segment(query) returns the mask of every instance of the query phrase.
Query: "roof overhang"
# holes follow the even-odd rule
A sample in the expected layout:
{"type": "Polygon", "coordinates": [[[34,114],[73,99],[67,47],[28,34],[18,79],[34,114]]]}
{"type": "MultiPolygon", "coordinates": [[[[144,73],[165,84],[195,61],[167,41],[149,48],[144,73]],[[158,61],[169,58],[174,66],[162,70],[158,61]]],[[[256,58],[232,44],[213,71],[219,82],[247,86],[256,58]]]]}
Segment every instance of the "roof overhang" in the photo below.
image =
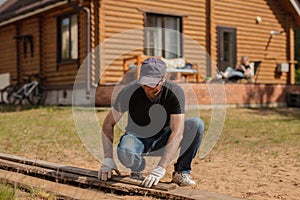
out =
{"type": "Polygon", "coordinates": [[[17,21],[24,19],[28,17],[30,17],[43,12],[54,8],[59,6],[67,4],[67,0],[63,0],[65,1],[60,1],[43,7],[37,8],[35,10],[21,14],[15,16],[4,21],[0,22],[0,27],[17,21]]]}
{"type": "Polygon", "coordinates": [[[290,1],[297,13],[300,18],[300,3],[296,0],[290,0],[290,1]]]}
{"type": "Polygon", "coordinates": [[[290,13],[294,20],[295,24],[295,26],[300,26],[300,4],[298,0],[283,0],[279,1],[284,8],[286,8],[286,10],[290,13]]]}

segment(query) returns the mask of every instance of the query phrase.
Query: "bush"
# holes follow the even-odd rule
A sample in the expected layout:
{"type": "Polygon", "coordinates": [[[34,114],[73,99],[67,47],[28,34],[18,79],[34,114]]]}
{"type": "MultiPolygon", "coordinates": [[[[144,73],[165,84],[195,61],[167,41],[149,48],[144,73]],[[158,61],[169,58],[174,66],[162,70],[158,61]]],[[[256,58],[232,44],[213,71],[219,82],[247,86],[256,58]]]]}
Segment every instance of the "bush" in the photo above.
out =
{"type": "Polygon", "coordinates": [[[295,73],[295,82],[296,84],[300,84],[300,68],[296,68],[295,73]]]}

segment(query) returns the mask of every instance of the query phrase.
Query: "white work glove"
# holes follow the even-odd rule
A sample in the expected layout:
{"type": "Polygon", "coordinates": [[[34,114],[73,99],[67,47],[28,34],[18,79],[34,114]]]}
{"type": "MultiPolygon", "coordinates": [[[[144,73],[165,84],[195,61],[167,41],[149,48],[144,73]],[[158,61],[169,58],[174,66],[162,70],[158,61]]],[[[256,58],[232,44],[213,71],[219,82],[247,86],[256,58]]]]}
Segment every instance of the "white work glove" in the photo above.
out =
{"type": "Polygon", "coordinates": [[[98,178],[101,180],[106,181],[106,180],[111,178],[112,173],[113,169],[118,175],[121,175],[120,171],[119,171],[115,162],[113,158],[105,158],[100,169],[98,173],[98,178]]]}
{"type": "Polygon", "coordinates": [[[149,188],[153,186],[151,185],[157,185],[160,180],[161,179],[162,179],[166,171],[166,169],[160,166],[158,166],[143,180],[142,185],[143,186],[147,187],[149,188]]]}

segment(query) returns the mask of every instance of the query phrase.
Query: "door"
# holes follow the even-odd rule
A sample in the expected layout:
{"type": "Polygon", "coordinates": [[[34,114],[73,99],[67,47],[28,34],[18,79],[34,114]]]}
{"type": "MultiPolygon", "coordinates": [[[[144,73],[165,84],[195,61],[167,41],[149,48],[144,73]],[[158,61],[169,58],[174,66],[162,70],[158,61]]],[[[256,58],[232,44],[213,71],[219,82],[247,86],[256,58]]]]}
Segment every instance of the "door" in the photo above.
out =
{"type": "Polygon", "coordinates": [[[225,71],[225,69],[229,66],[233,68],[235,67],[236,63],[236,28],[217,26],[217,31],[218,45],[218,56],[217,54],[218,60],[218,69],[221,71],[225,71]]]}

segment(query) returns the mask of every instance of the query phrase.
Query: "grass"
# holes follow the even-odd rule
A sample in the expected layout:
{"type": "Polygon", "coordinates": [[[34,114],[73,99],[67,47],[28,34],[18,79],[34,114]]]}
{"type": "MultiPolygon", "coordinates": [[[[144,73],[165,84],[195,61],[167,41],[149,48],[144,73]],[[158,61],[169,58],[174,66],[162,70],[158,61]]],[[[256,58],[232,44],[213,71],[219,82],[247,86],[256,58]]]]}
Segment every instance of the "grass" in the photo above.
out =
{"type": "MultiPolygon", "coordinates": [[[[29,155],[41,159],[47,160],[54,157],[62,161],[77,155],[90,162],[94,158],[88,154],[79,137],[75,126],[71,107],[44,107],[40,108],[30,107],[6,107],[2,105],[0,110],[2,111],[0,115],[0,152],[22,155],[29,155]]],[[[300,109],[277,108],[273,109],[227,109],[226,114],[226,118],[222,133],[215,149],[221,151],[239,148],[239,150],[244,151],[256,152],[262,149],[277,147],[294,147],[299,148],[300,144],[300,109]]],[[[210,124],[211,110],[201,110],[201,116],[205,122],[208,128],[210,124]]],[[[100,130],[104,118],[108,110],[100,110],[96,112],[100,130]]],[[[90,121],[86,120],[85,124],[88,129],[90,121]]],[[[118,136],[123,132],[117,129],[118,136]]]]}
{"type": "Polygon", "coordinates": [[[30,154],[38,158],[42,158],[46,160],[50,158],[54,155],[58,158],[64,159],[66,151],[76,151],[80,152],[85,150],[76,132],[72,115],[72,111],[70,108],[48,107],[44,108],[23,110],[15,112],[2,112],[0,116],[0,151],[3,152],[12,154],[25,155],[30,154]]]}
{"type": "Polygon", "coordinates": [[[229,111],[226,120],[223,134],[227,135],[225,144],[230,145],[239,145],[246,148],[264,148],[277,146],[282,146],[299,147],[300,137],[300,110],[296,109],[234,109],[229,111]]]}
{"type": "Polygon", "coordinates": [[[10,186],[5,184],[0,184],[0,200],[14,200],[16,195],[16,193],[13,187],[10,186]]]}
{"type": "Polygon", "coordinates": [[[34,200],[32,199],[41,200],[39,199],[46,200],[55,200],[57,199],[54,195],[47,192],[42,189],[38,188],[31,188],[29,192],[30,198],[30,199],[34,200]]]}
{"type": "Polygon", "coordinates": [[[53,200],[57,199],[54,195],[47,192],[41,189],[37,188],[31,188],[29,191],[25,192],[17,187],[14,187],[10,185],[2,183],[2,185],[0,182],[0,200],[19,200],[23,199],[38,200],[53,200]]]}

